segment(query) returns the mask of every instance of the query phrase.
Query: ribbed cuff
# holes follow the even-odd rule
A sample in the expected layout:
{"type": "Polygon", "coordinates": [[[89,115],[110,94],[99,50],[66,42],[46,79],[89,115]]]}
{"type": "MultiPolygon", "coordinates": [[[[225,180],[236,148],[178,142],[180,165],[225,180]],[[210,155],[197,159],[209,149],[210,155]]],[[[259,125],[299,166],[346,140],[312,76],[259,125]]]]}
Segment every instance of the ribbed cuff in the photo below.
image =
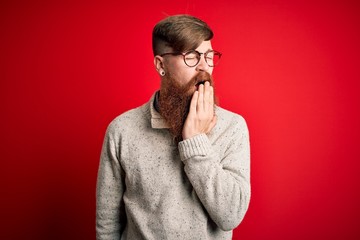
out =
{"type": "Polygon", "coordinates": [[[181,160],[183,161],[192,157],[197,156],[203,156],[207,155],[210,150],[211,146],[211,144],[206,134],[200,134],[190,138],[179,142],[178,146],[181,160]]]}

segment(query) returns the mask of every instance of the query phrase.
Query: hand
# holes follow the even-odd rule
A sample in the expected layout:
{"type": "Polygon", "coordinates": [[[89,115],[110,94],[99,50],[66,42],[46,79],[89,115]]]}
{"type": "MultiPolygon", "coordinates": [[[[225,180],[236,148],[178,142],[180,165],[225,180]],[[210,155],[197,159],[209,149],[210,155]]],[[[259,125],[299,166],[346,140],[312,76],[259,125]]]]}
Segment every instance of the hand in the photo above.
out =
{"type": "Polygon", "coordinates": [[[195,91],[191,100],[189,113],[185,121],[183,129],[182,134],[184,140],[195,136],[196,135],[204,133],[208,133],[212,130],[216,123],[217,119],[214,113],[214,93],[213,88],[207,80],[204,84],[200,84],[198,91],[195,91]]]}

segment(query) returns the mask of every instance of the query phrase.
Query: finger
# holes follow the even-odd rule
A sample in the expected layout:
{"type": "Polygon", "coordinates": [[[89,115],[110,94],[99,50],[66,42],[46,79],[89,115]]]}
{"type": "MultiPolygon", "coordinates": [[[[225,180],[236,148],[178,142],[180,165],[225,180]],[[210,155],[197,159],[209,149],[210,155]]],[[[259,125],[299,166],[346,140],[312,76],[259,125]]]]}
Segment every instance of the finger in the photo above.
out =
{"type": "Polygon", "coordinates": [[[209,110],[210,98],[211,92],[210,88],[211,88],[210,84],[207,80],[204,85],[204,110],[207,111],[209,110]]]}
{"type": "Polygon", "coordinates": [[[197,102],[197,111],[203,111],[204,109],[203,110],[204,102],[204,86],[205,85],[201,84],[199,86],[199,92],[197,102]]]}
{"type": "Polygon", "coordinates": [[[190,104],[189,115],[196,114],[196,109],[198,100],[199,92],[197,91],[195,91],[192,97],[190,104]]]}
{"type": "Polygon", "coordinates": [[[208,111],[212,113],[213,115],[215,114],[214,101],[214,89],[211,85],[210,87],[210,92],[209,101],[208,105],[209,107],[208,111]]]}
{"type": "Polygon", "coordinates": [[[214,105],[214,90],[213,86],[210,86],[210,90],[209,103],[212,108],[214,105]]]}

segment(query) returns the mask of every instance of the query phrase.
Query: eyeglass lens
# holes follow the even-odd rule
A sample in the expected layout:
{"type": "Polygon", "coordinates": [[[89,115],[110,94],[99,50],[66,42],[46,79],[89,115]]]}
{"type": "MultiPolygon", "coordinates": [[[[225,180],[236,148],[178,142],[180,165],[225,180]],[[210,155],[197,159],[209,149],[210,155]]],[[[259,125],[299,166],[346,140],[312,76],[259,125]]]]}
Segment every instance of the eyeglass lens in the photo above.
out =
{"type": "MultiPolygon", "coordinates": [[[[201,56],[202,54],[196,51],[189,51],[191,52],[187,52],[184,56],[184,60],[187,65],[191,67],[192,67],[198,64],[201,58],[201,56]]],[[[209,51],[205,53],[204,54],[206,63],[211,67],[215,66],[218,62],[220,58],[220,54],[217,52],[213,51],[209,51]]]]}

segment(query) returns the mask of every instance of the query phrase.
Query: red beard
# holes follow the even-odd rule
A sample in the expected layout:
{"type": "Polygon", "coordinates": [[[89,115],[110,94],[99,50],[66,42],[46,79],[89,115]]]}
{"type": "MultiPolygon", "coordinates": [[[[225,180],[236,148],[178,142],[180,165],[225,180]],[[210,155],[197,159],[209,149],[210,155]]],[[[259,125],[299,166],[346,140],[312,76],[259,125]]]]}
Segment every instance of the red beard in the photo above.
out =
{"type": "Polygon", "coordinates": [[[185,85],[180,85],[169,73],[162,79],[159,100],[159,112],[169,125],[169,130],[172,135],[177,143],[182,141],[182,130],[190,108],[190,103],[193,95],[199,84],[209,81],[211,86],[213,86],[213,80],[211,75],[206,72],[200,72],[194,77],[185,85]]]}

